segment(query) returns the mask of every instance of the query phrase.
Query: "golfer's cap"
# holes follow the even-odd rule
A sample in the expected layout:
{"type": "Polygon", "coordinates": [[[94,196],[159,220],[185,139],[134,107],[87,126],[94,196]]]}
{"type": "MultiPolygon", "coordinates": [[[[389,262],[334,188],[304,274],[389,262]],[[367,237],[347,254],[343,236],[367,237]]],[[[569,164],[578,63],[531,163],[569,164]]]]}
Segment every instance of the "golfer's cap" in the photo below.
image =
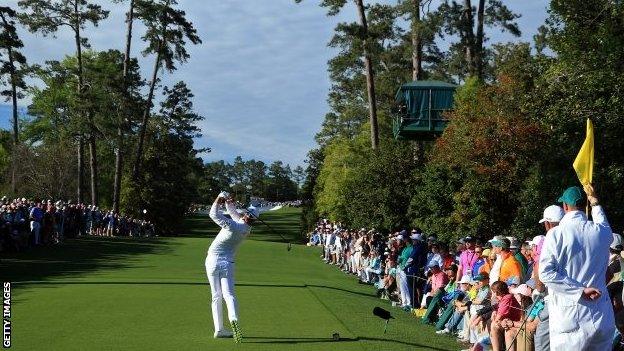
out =
{"type": "Polygon", "coordinates": [[[459,284],[468,284],[472,285],[474,283],[469,275],[463,275],[460,281],[459,280],[459,284]]]}
{"type": "Polygon", "coordinates": [[[558,200],[558,202],[567,204],[568,205],[577,207],[581,205],[585,197],[581,188],[577,186],[573,186],[566,189],[562,195],[558,200]]]}
{"type": "Polygon", "coordinates": [[[488,280],[489,278],[489,274],[485,272],[482,272],[474,277],[473,279],[476,283],[476,281],[481,281],[488,280]]]}
{"type": "Polygon", "coordinates": [[[252,206],[251,206],[247,208],[247,211],[252,217],[257,218],[258,218],[260,214],[258,209],[256,207],[252,206]]]}
{"type": "Polygon", "coordinates": [[[538,246],[542,243],[545,238],[545,236],[543,235],[540,235],[536,236],[530,241],[527,243],[531,246],[538,246]]]}
{"type": "Polygon", "coordinates": [[[560,206],[556,205],[551,205],[546,208],[543,213],[543,217],[539,222],[540,224],[546,222],[560,222],[564,215],[564,211],[563,210],[560,206]]]}
{"type": "Polygon", "coordinates": [[[610,249],[616,251],[622,251],[624,248],[623,243],[623,239],[621,235],[619,234],[613,233],[613,240],[610,246],[610,249]]]}
{"type": "Polygon", "coordinates": [[[522,284],[514,288],[513,287],[510,289],[508,290],[513,294],[519,294],[527,297],[531,297],[532,295],[532,289],[526,284],[522,284]]]}

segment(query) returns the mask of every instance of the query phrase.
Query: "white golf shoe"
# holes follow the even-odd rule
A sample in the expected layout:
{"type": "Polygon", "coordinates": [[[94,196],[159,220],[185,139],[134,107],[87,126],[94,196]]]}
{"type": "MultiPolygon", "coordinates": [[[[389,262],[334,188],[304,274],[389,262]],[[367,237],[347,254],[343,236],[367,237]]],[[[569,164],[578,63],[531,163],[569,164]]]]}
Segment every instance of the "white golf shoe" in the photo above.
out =
{"type": "Polygon", "coordinates": [[[224,329],[225,330],[215,331],[214,334],[214,338],[231,338],[233,337],[233,333],[231,331],[224,329]]]}

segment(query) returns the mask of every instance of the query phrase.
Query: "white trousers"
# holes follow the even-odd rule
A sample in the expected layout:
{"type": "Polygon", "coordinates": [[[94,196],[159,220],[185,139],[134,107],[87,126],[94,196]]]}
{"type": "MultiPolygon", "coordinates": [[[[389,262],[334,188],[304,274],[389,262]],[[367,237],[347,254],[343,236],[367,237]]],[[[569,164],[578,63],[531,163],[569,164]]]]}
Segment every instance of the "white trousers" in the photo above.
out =
{"type": "Polygon", "coordinates": [[[39,245],[41,243],[40,236],[40,231],[41,225],[40,223],[35,221],[31,221],[30,226],[31,230],[31,234],[32,232],[34,236],[35,245],[39,245]]]}
{"type": "Polygon", "coordinates": [[[411,300],[409,292],[407,277],[405,272],[401,269],[397,269],[397,272],[396,277],[398,282],[397,286],[398,285],[403,306],[410,305],[411,307],[411,300]]]}
{"type": "Polygon", "coordinates": [[[215,331],[219,331],[223,330],[222,305],[222,301],[225,300],[228,312],[229,321],[238,320],[238,307],[236,298],[234,294],[234,263],[227,261],[216,261],[210,257],[207,257],[205,262],[206,272],[210,284],[212,299],[212,313],[215,331]]]}
{"type": "Polygon", "coordinates": [[[612,347],[612,340],[615,330],[615,322],[612,308],[608,294],[604,294],[597,302],[589,302],[582,300],[577,303],[560,298],[554,293],[547,295],[549,317],[550,341],[550,350],[555,351],[610,351],[612,347]]]}

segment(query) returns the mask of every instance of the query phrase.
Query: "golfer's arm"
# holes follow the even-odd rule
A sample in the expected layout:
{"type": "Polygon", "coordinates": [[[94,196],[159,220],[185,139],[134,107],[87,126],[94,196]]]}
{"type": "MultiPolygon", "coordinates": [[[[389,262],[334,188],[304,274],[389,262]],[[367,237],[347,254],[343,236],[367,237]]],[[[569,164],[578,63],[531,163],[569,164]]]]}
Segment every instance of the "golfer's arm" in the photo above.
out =
{"type": "Polygon", "coordinates": [[[239,222],[241,221],[241,218],[239,214],[236,209],[236,207],[233,202],[234,201],[226,201],[225,204],[225,206],[230,216],[234,221],[239,222]]]}
{"type": "Polygon", "coordinates": [[[213,203],[210,210],[209,215],[212,220],[218,225],[223,228],[228,227],[231,225],[231,220],[224,216],[222,212],[218,210],[219,204],[219,197],[217,197],[213,203]]]}

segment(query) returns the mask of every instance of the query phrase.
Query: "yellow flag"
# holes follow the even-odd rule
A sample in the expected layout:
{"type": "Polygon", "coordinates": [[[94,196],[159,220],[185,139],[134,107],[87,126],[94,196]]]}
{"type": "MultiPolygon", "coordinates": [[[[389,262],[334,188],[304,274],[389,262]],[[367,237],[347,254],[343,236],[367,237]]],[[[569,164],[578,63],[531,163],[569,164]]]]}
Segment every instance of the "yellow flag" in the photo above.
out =
{"type": "Polygon", "coordinates": [[[573,166],[582,185],[592,183],[594,158],[594,136],[593,125],[590,119],[587,119],[586,138],[573,164],[573,166]]]}

